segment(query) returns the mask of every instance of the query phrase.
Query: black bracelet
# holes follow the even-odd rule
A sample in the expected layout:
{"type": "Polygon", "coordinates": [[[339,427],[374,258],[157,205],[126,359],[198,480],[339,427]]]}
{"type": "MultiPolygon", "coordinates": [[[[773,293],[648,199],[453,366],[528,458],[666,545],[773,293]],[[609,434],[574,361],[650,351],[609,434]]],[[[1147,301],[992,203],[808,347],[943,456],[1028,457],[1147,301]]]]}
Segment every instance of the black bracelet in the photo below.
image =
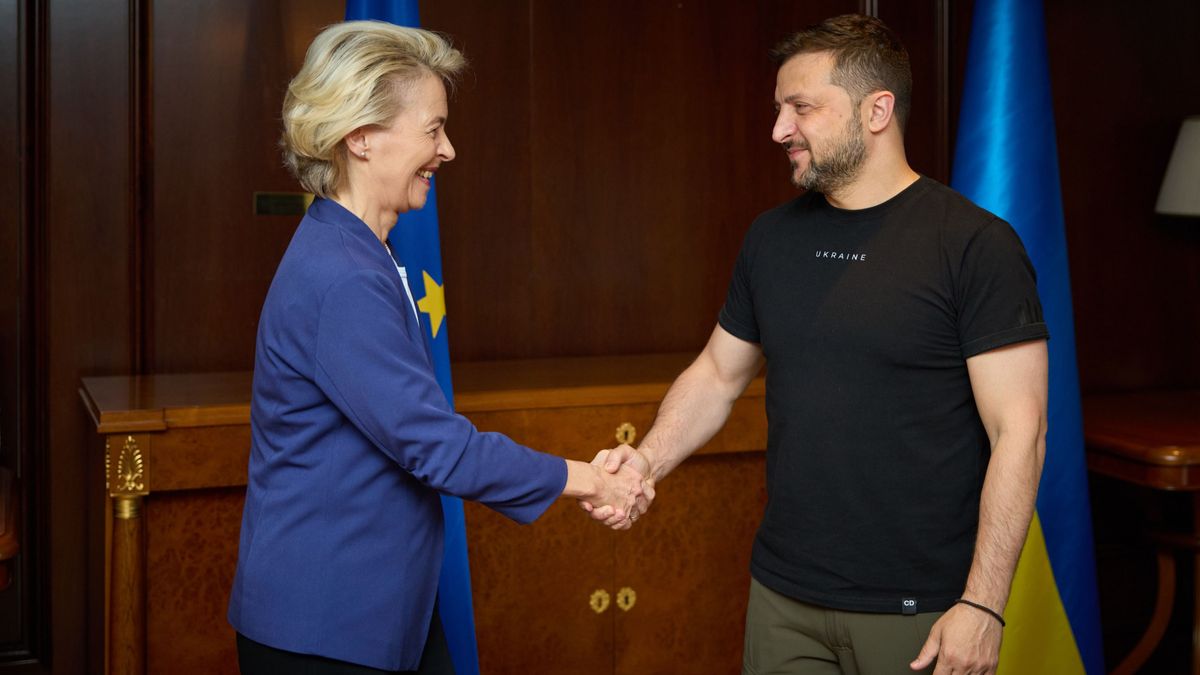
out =
{"type": "Polygon", "coordinates": [[[1003,628],[1007,625],[1002,615],[990,608],[981,604],[962,598],[954,600],[954,604],[964,604],[982,611],[990,615],[998,621],[1003,628]]]}

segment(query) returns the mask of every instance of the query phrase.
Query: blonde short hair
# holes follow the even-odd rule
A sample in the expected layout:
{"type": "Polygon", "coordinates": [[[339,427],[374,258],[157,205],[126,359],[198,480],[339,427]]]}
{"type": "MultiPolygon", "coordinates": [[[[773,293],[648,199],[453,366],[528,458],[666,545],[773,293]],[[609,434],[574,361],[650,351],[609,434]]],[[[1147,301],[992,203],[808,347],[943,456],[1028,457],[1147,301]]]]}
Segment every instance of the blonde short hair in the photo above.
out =
{"type": "Polygon", "coordinates": [[[282,111],[284,131],[281,140],[285,164],[305,189],[322,197],[330,197],[338,190],[345,178],[347,157],[343,138],[355,129],[371,125],[387,126],[400,110],[407,87],[429,73],[438,77],[451,89],[466,66],[466,59],[443,36],[429,31],[376,21],[352,21],[329,26],[318,35],[308,49],[303,67],[289,84],[282,111]]]}

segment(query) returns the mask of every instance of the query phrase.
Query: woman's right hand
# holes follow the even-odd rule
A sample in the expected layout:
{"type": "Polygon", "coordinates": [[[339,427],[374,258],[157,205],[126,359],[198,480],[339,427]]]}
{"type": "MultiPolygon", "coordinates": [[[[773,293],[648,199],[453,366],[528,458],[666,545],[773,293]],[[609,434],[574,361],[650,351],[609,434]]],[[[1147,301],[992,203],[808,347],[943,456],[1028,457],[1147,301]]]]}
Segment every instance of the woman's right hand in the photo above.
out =
{"type": "Polygon", "coordinates": [[[604,521],[614,529],[628,529],[645,511],[649,501],[642,498],[648,486],[644,485],[644,477],[630,466],[624,465],[615,473],[609,473],[603,467],[567,459],[568,479],[563,495],[576,498],[589,505],[593,518],[604,521]]]}

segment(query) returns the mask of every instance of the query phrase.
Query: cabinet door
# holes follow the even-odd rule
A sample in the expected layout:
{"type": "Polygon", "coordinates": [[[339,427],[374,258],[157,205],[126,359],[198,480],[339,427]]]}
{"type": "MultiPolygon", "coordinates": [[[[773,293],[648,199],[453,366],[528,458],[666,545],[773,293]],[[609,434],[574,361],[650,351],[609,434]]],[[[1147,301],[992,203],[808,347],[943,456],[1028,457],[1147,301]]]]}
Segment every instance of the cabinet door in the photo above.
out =
{"type": "Polygon", "coordinates": [[[751,545],[765,505],[765,455],[762,451],[696,455],[684,462],[658,488],[654,505],[632,530],[616,537],[615,627],[617,675],[653,673],[701,673],[715,675],[740,673],[751,545]]]}
{"type": "Polygon", "coordinates": [[[612,672],[613,654],[613,533],[587,520],[573,500],[560,500],[532,525],[521,526],[476,503],[465,503],[473,596],[481,672],[491,675],[527,675],[532,673],[589,675],[612,672]],[[597,612],[590,600],[595,593],[597,612]]]}
{"type": "MultiPolygon", "coordinates": [[[[468,541],[481,670],[489,675],[541,673],[579,675],[612,673],[614,660],[613,623],[617,610],[614,568],[614,544],[630,532],[616,533],[589,519],[572,500],[562,499],[530,526],[519,526],[478,504],[465,503],[468,541]]],[[[469,416],[480,430],[503,432],[520,443],[582,461],[590,461],[598,450],[616,445],[618,428],[627,428],[634,434],[648,427],[654,416],[656,403],[623,405],[605,405],[473,413],[469,416]]]]}

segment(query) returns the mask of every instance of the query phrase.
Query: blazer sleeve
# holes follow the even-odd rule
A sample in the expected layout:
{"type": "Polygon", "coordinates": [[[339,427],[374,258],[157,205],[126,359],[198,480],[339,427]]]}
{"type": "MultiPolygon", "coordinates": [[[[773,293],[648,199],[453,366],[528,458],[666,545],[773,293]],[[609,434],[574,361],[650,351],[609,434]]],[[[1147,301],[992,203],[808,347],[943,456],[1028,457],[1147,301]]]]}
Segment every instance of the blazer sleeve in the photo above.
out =
{"type": "Polygon", "coordinates": [[[360,270],[343,277],[327,290],[321,303],[315,350],[315,378],[318,386],[358,430],[418,481],[440,492],[483,503],[517,522],[527,523],[537,518],[560,496],[567,480],[564,459],[525,448],[499,433],[479,433],[467,419],[453,411],[438,385],[422,345],[412,339],[405,322],[414,320],[407,306],[401,307],[396,300],[396,285],[378,270],[360,270]]]}

